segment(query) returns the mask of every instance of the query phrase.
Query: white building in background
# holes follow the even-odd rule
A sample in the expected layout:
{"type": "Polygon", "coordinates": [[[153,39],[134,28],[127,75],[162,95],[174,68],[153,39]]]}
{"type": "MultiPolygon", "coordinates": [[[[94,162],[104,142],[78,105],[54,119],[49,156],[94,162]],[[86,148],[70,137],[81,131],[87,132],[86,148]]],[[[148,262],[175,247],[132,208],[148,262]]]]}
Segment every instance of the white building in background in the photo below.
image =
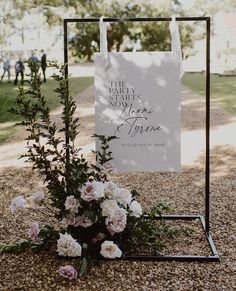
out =
{"type": "MultiPolygon", "coordinates": [[[[212,22],[214,23],[214,30],[211,36],[211,72],[213,73],[227,75],[236,74],[236,13],[228,13],[218,12],[215,16],[212,22]]],[[[192,72],[201,72],[205,70],[206,46],[206,39],[201,39],[194,42],[193,49],[189,50],[191,56],[187,58],[184,62],[185,71],[192,72]]]]}
{"type": "Polygon", "coordinates": [[[218,13],[215,18],[215,26],[213,40],[214,41],[213,45],[215,45],[215,51],[212,47],[212,60],[217,63],[221,70],[220,73],[229,74],[232,72],[236,75],[236,13],[224,14],[226,13],[218,13]]]}

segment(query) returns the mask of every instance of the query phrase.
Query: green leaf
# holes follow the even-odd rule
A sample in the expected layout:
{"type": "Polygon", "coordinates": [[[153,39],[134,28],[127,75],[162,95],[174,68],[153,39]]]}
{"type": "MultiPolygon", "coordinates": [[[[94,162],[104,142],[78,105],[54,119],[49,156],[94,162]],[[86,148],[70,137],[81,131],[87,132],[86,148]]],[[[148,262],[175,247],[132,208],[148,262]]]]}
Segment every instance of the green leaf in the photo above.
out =
{"type": "Polygon", "coordinates": [[[11,251],[12,247],[12,245],[4,244],[5,243],[0,243],[0,253],[9,252],[11,251]]]}
{"type": "Polygon", "coordinates": [[[7,253],[14,252],[19,253],[24,251],[31,246],[31,242],[26,240],[23,240],[23,241],[15,243],[16,244],[10,244],[0,243],[0,253],[5,253],[3,252],[7,253]]]}
{"type": "Polygon", "coordinates": [[[87,264],[87,259],[84,257],[81,262],[79,274],[79,277],[81,277],[87,272],[88,262],[87,264]]]}

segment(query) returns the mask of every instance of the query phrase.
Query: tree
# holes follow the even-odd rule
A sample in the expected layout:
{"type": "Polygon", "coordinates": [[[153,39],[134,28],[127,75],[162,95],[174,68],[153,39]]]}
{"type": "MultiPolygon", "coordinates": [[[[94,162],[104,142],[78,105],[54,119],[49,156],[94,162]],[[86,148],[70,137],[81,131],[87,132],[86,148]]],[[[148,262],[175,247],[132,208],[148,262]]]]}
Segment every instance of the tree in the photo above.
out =
{"type": "MultiPolygon", "coordinates": [[[[184,13],[179,0],[158,0],[154,1],[148,0],[144,2],[139,0],[82,0],[31,0],[27,1],[21,0],[8,0],[13,3],[16,10],[22,13],[27,10],[36,9],[39,13],[43,13],[47,20],[47,24],[50,26],[60,25],[62,28],[63,18],[74,16],[79,17],[100,17],[100,16],[125,18],[132,17],[146,17],[169,16],[172,14],[181,15],[184,13]]],[[[128,50],[132,49],[132,45],[139,41],[142,50],[170,50],[170,35],[168,27],[168,23],[154,23],[120,22],[118,23],[110,23],[108,29],[108,50],[114,50],[118,51],[122,49],[128,50]],[[129,40],[129,47],[127,47],[127,40],[129,40]]],[[[73,26],[69,26],[69,47],[74,57],[91,61],[94,52],[99,51],[99,28],[97,23],[78,24],[78,23],[73,26]]],[[[183,47],[191,45],[190,34],[191,30],[189,26],[181,23],[181,38],[183,47]]],[[[16,12],[10,14],[13,21],[16,17],[16,12]]]]}
{"type": "MultiPolygon", "coordinates": [[[[147,22],[141,27],[141,31],[139,36],[141,43],[142,50],[153,51],[167,51],[171,50],[171,37],[169,27],[169,22],[147,22]]],[[[170,17],[170,11],[175,11],[174,15],[185,16],[181,6],[178,1],[174,3],[170,1],[166,1],[166,6],[162,7],[154,7],[154,8],[147,4],[144,4],[143,7],[144,15],[148,17],[170,17]]],[[[181,44],[182,48],[186,47],[191,45],[191,33],[193,32],[193,28],[189,24],[178,22],[180,32],[181,44]]]]}
{"type": "MultiPolygon", "coordinates": [[[[73,51],[73,55],[81,58],[85,58],[90,61],[91,61],[93,53],[99,50],[99,27],[97,23],[93,24],[82,24],[82,25],[78,23],[74,32],[74,36],[70,40],[70,45],[73,51]]],[[[100,1],[86,1],[83,5],[83,12],[81,13],[81,17],[90,17],[94,18],[99,17],[102,15],[106,15],[106,17],[134,17],[139,13],[140,9],[137,5],[131,5],[127,3],[121,7],[118,1],[112,1],[109,6],[104,5],[104,1],[98,0],[100,1]]],[[[132,31],[133,23],[122,23],[110,23],[107,34],[108,36],[108,50],[115,49],[119,51],[124,39],[125,35],[132,38],[132,31]]]]}
{"type": "MultiPolygon", "coordinates": [[[[76,11],[80,12],[80,17],[99,17],[104,14],[107,17],[119,17],[123,18],[132,17],[146,17],[169,16],[171,11],[172,11],[180,15],[184,14],[182,8],[178,0],[174,1],[167,0],[158,6],[154,4],[147,3],[137,5],[138,1],[134,1],[131,3],[125,0],[121,1],[115,0],[109,2],[109,6],[106,1],[99,0],[95,1],[85,1],[81,0],[79,5],[75,6],[76,11]]],[[[118,23],[110,23],[108,30],[108,50],[114,49],[118,52],[124,42],[124,36],[131,41],[131,46],[139,40],[142,50],[170,50],[170,34],[167,23],[162,22],[156,23],[145,22],[145,23],[124,22],[118,23]]],[[[97,24],[93,24],[77,24],[70,41],[70,46],[73,52],[73,55],[81,58],[85,58],[90,61],[92,58],[93,53],[99,50],[99,29],[97,24]]],[[[183,47],[191,45],[190,33],[194,30],[189,26],[181,24],[181,39],[183,47]]],[[[75,5],[74,0],[70,0],[71,4],[75,5]]],[[[124,49],[132,49],[132,47],[124,47],[124,49]]]]}

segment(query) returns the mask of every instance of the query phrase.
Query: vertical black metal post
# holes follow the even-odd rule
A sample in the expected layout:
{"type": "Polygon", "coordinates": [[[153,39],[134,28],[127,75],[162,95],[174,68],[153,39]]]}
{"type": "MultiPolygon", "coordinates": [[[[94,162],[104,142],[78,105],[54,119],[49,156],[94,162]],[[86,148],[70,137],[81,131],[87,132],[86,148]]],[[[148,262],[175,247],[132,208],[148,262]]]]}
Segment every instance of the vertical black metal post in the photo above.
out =
{"type": "Polygon", "coordinates": [[[206,23],[206,138],[206,151],[205,172],[205,224],[206,222],[205,228],[207,233],[209,233],[210,229],[210,18],[207,18],[206,23]]]}
{"type": "Polygon", "coordinates": [[[65,73],[65,77],[68,77],[68,50],[67,45],[68,47],[68,41],[67,37],[68,33],[67,25],[67,21],[65,18],[63,23],[64,31],[64,57],[65,73]]]}
{"type": "Polygon", "coordinates": [[[65,136],[66,156],[66,175],[65,177],[66,181],[66,185],[67,193],[69,192],[69,188],[68,190],[69,184],[69,172],[70,154],[69,147],[70,143],[69,134],[69,129],[68,110],[69,95],[68,76],[68,41],[67,37],[68,33],[67,28],[67,21],[65,18],[63,23],[64,29],[64,67],[65,77],[67,80],[67,87],[66,85],[67,90],[65,90],[65,136]]]}

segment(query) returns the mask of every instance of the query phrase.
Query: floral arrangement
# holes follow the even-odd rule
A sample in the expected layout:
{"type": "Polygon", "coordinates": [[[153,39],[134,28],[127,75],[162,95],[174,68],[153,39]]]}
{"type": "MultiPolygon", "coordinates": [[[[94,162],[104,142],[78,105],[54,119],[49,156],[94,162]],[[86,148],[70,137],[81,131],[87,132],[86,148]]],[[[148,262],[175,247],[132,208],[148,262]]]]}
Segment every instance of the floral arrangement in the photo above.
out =
{"type": "Polygon", "coordinates": [[[158,223],[146,218],[154,218],[162,212],[170,210],[170,206],[164,203],[160,203],[144,211],[137,199],[138,195],[137,191],[123,188],[110,180],[112,154],[109,149],[109,143],[117,137],[95,136],[101,140],[101,152],[94,152],[97,164],[89,164],[74,144],[78,131],[78,118],[72,118],[76,108],[75,102],[68,92],[68,80],[65,75],[65,68],[53,63],[49,64],[59,71],[58,75],[53,76],[58,84],[56,91],[59,95],[61,103],[64,109],[62,115],[63,127],[59,128],[52,122],[45,99],[41,92],[41,82],[38,63],[29,63],[30,66],[35,66],[36,75],[30,83],[30,89],[25,90],[23,86],[19,88],[19,95],[10,110],[23,118],[22,125],[26,126],[29,133],[27,140],[28,152],[24,156],[42,176],[47,190],[45,194],[39,190],[30,197],[30,203],[22,196],[14,197],[9,208],[14,216],[19,217],[26,207],[37,207],[43,205],[49,209],[59,221],[60,228],[53,225],[40,225],[35,221],[28,231],[28,239],[12,244],[0,244],[0,252],[24,251],[29,248],[35,251],[40,250],[55,249],[59,256],[70,258],[78,258],[79,273],[71,264],[60,267],[59,274],[63,277],[70,279],[76,279],[78,275],[81,276],[86,272],[87,268],[101,258],[111,259],[120,258],[125,258],[127,253],[139,250],[140,246],[158,254],[164,244],[164,239],[173,235],[173,229],[165,224],[163,220],[158,223]],[[59,133],[65,133],[65,138],[60,137],[59,133]],[[49,201],[45,202],[45,195],[49,201]]]}

